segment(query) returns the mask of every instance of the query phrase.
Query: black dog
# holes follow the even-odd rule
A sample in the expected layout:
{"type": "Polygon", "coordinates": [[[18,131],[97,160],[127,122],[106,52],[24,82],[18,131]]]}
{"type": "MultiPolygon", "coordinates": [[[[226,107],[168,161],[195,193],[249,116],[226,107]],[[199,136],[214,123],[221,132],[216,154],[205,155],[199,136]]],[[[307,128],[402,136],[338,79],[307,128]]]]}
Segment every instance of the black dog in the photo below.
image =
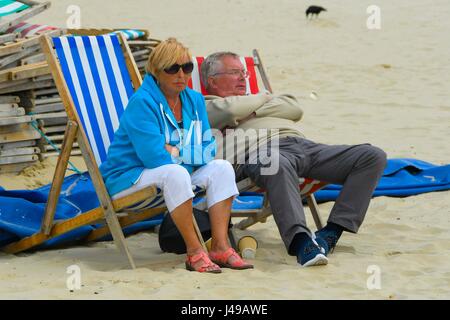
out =
{"type": "Polygon", "coordinates": [[[315,14],[317,18],[319,14],[322,11],[328,11],[324,8],[319,6],[316,6],[312,5],[314,6],[309,6],[306,11],[306,17],[308,17],[311,13],[311,17],[315,16],[313,15],[315,14]]]}

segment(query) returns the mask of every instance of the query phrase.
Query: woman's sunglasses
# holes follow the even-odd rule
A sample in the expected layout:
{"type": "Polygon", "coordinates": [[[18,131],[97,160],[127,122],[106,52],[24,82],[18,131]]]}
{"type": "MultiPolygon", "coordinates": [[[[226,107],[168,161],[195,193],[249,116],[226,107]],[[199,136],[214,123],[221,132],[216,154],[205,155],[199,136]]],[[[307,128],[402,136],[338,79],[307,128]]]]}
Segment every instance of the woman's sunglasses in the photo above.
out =
{"type": "Polygon", "coordinates": [[[192,72],[194,67],[193,63],[191,62],[189,62],[181,65],[177,64],[173,64],[173,65],[169,67],[164,69],[165,72],[169,74],[177,74],[180,69],[180,67],[183,71],[183,73],[188,74],[192,72]]]}

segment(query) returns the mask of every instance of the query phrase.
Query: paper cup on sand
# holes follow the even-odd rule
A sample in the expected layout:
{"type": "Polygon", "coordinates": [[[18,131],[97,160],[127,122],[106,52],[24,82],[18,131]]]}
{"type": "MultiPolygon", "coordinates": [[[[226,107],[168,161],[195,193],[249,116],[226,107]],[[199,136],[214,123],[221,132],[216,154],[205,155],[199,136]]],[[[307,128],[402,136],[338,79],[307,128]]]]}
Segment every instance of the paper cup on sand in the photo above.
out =
{"type": "Polygon", "coordinates": [[[242,258],[247,259],[254,259],[256,254],[256,250],[258,246],[257,240],[254,237],[250,236],[244,236],[239,240],[238,244],[238,248],[241,254],[242,258]]]}

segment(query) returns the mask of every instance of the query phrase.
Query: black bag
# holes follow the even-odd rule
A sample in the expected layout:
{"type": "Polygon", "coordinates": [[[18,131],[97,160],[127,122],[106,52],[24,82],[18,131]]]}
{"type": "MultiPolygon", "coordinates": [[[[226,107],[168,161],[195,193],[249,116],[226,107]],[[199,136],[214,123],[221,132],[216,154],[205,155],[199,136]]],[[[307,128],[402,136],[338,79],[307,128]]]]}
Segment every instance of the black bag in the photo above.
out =
{"type": "MultiPolygon", "coordinates": [[[[186,253],[186,247],[183,239],[175,224],[172,219],[170,214],[168,212],[164,217],[161,225],[160,226],[158,237],[160,247],[162,251],[171,253],[182,254],[186,253]]],[[[206,211],[199,210],[194,208],[194,216],[198,225],[204,241],[206,241],[211,238],[211,231],[209,215],[206,211]]],[[[232,227],[231,222],[228,227],[232,227]]]]}

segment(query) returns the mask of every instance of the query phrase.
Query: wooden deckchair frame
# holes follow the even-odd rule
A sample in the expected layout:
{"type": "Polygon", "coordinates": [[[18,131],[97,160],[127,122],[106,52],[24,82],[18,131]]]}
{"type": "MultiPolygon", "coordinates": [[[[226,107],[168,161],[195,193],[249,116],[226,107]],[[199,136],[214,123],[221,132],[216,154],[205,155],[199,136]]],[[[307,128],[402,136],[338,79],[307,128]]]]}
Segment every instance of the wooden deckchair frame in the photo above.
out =
{"type": "MultiPolygon", "coordinates": [[[[58,159],[40,231],[33,235],[1,248],[6,252],[15,253],[29,249],[59,235],[66,233],[81,226],[93,224],[106,219],[106,225],[91,232],[85,240],[92,241],[111,233],[117,246],[129,261],[131,268],[135,268],[135,264],[126,243],[122,227],[150,218],[167,210],[165,207],[147,209],[140,212],[118,217],[118,213],[123,209],[157,194],[157,189],[153,185],[125,197],[112,201],[108,193],[91,149],[85,132],[82,126],[69,90],[66,83],[51,40],[47,35],[42,35],[40,39],[41,45],[54,79],[67,113],[68,119],[65,135],[61,152],[58,159]],[[97,195],[100,201],[100,207],[96,208],[72,218],[55,223],[54,218],[55,211],[68,163],[73,144],[76,138],[77,140],[97,195]]],[[[117,34],[132,83],[135,90],[142,84],[142,79],[134,61],[126,40],[122,34],[117,34]]],[[[193,219],[195,230],[204,248],[206,248],[195,220],[193,219]]]]}
{"type": "MultiPolygon", "coordinates": [[[[245,217],[247,218],[242,220],[234,226],[237,228],[243,230],[259,222],[266,222],[267,219],[272,213],[266,197],[263,209],[256,212],[255,211],[241,212],[233,212],[231,217],[245,217]]],[[[271,93],[273,93],[268,77],[257,49],[254,49],[252,53],[255,66],[257,66],[261,79],[263,83],[264,89],[271,93]]],[[[317,229],[321,229],[324,225],[320,215],[319,209],[314,196],[312,193],[305,196],[308,206],[310,210],[317,229]]],[[[250,178],[246,178],[238,183],[238,188],[241,192],[244,191],[250,190],[254,185],[250,178]]]]}
{"type": "Polygon", "coordinates": [[[0,21],[0,33],[4,33],[8,29],[13,26],[34,16],[50,7],[50,2],[39,3],[39,2],[28,0],[17,0],[17,2],[20,2],[29,6],[30,7],[26,9],[17,13],[13,13],[7,16],[2,17],[0,21]]]}

